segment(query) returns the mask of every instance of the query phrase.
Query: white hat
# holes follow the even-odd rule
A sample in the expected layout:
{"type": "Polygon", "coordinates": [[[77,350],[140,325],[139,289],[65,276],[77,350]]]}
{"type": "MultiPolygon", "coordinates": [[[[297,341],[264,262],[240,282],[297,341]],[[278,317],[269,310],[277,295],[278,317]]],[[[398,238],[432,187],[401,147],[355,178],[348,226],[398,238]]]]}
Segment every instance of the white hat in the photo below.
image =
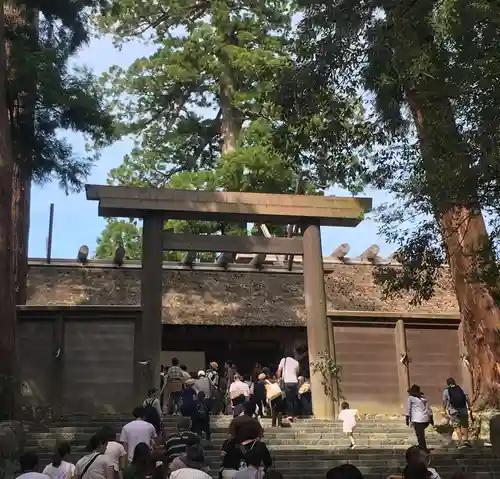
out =
{"type": "Polygon", "coordinates": [[[205,372],[204,370],[199,370],[198,373],[198,377],[204,377],[206,373],[205,372]]]}

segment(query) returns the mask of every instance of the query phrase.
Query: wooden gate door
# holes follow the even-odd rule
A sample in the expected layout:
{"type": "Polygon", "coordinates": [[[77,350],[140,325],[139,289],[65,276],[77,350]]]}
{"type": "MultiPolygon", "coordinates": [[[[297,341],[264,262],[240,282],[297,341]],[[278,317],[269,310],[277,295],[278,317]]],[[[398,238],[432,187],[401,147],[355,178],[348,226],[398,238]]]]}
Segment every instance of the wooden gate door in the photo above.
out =
{"type": "Polygon", "coordinates": [[[410,384],[418,384],[429,401],[432,407],[442,407],[442,393],[445,387],[447,378],[454,377],[459,383],[461,374],[458,339],[458,326],[447,326],[431,325],[427,326],[406,324],[406,339],[409,364],[409,372],[410,384]]]}

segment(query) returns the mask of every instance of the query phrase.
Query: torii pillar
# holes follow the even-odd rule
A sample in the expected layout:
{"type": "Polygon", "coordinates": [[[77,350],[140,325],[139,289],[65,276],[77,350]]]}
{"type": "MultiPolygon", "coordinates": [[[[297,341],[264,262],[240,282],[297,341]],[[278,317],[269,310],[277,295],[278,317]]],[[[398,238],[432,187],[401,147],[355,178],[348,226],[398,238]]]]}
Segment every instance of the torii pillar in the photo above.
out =
{"type": "Polygon", "coordinates": [[[321,352],[329,354],[329,338],[326,300],[320,226],[319,221],[303,226],[303,268],[305,303],[307,323],[307,338],[310,369],[310,377],[312,397],[312,409],[315,417],[329,419],[333,418],[334,412],[333,399],[326,394],[322,383],[324,379],[319,372],[314,372],[312,365],[315,361],[319,361],[321,352]]]}

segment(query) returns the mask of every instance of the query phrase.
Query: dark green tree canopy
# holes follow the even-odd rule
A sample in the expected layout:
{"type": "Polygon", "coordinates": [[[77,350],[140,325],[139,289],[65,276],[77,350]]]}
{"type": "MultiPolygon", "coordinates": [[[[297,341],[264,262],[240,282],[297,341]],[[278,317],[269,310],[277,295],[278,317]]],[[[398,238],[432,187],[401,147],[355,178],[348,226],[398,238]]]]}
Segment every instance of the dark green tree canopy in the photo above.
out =
{"type": "Polygon", "coordinates": [[[29,2],[24,24],[17,18],[7,18],[7,37],[12,46],[12,62],[9,66],[8,92],[13,142],[19,154],[17,160],[25,170],[29,171],[34,180],[42,183],[55,177],[65,190],[78,189],[98,156],[94,153],[82,158],[76,156],[70,144],[60,135],[61,131],[70,130],[82,133],[95,144],[110,140],[114,132],[112,118],[103,101],[97,80],[91,72],[85,69],[69,68],[69,59],[89,40],[90,16],[92,7],[96,8],[100,4],[88,1],[67,2],[57,1],[33,1],[29,2]]]}
{"type": "MultiPolygon", "coordinates": [[[[329,184],[344,179],[366,182],[392,193],[395,203],[381,207],[382,232],[400,247],[399,256],[406,268],[382,270],[380,275],[389,293],[408,288],[414,292],[416,301],[429,298],[449,252],[435,213],[458,204],[475,204],[489,215],[492,244],[498,243],[500,149],[500,6],[496,2],[456,0],[383,1],[351,2],[342,0],[332,3],[299,1],[299,9],[304,9],[296,50],[297,62],[286,74],[277,98],[283,109],[283,120],[300,128],[302,116],[329,114],[336,118],[335,133],[331,136],[312,131],[310,144],[324,153],[314,156],[313,160],[323,182],[329,184]],[[421,121],[432,121],[425,111],[417,112],[410,100],[416,92],[429,102],[439,100],[447,107],[438,113],[449,120],[431,124],[437,134],[425,139],[426,150],[421,150],[422,138],[414,125],[421,121]],[[436,161],[426,161],[432,155],[436,161]]],[[[484,245],[486,257],[490,260],[489,247],[484,245]]],[[[302,140],[308,142],[307,133],[302,140]]]]}

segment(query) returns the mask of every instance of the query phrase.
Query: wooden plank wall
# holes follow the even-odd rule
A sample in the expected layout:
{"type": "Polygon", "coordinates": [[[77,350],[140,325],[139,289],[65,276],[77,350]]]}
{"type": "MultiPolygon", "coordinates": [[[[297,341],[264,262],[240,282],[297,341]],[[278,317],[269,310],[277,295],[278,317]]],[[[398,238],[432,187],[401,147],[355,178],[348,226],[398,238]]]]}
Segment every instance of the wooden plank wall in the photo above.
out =
{"type": "Polygon", "coordinates": [[[40,320],[30,321],[22,321],[18,326],[18,346],[20,361],[20,373],[24,403],[28,405],[37,404],[47,405],[51,403],[53,399],[53,377],[52,372],[55,352],[54,347],[54,321],[41,318],[40,320]]]}
{"type": "MultiPolygon", "coordinates": [[[[72,310],[63,308],[24,310],[19,313],[19,344],[22,380],[27,404],[49,405],[57,413],[129,412],[134,405],[134,333],[140,318],[140,309],[86,308],[72,310]]],[[[408,387],[412,383],[419,384],[434,406],[440,406],[442,392],[447,377],[453,376],[463,384],[467,385],[459,355],[458,320],[417,320],[413,319],[356,317],[352,315],[348,317],[332,316],[333,356],[343,369],[340,386],[342,397],[366,413],[402,413],[408,387]],[[406,353],[408,362],[402,360],[406,353]]],[[[278,362],[284,347],[302,343],[305,338],[305,328],[282,328],[194,326],[169,326],[163,329],[163,349],[180,351],[192,349],[205,351],[207,360],[217,360],[221,365],[226,359],[240,360],[242,368],[250,369],[255,361],[269,362],[274,356],[278,362]]]]}
{"type": "Polygon", "coordinates": [[[462,384],[459,356],[458,334],[456,328],[422,327],[413,327],[409,324],[406,328],[406,336],[409,361],[409,375],[411,384],[418,384],[432,405],[438,406],[442,405],[442,394],[445,387],[447,378],[452,377],[462,384]]]}
{"type": "Polygon", "coordinates": [[[420,320],[391,318],[347,317],[331,316],[333,343],[332,353],[341,369],[339,400],[346,400],[353,406],[369,413],[403,413],[410,384],[419,384],[433,406],[442,407],[442,393],[448,377],[454,377],[463,384],[466,379],[462,377],[462,371],[459,350],[458,321],[446,320],[420,320]]]}
{"type": "MultiPolygon", "coordinates": [[[[63,399],[63,412],[68,413],[103,412],[116,412],[131,411],[133,407],[132,401],[134,391],[133,377],[134,325],[132,321],[102,319],[98,321],[82,321],[76,320],[68,322],[65,327],[64,348],[63,399]]],[[[142,395],[147,398],[147,390],[142,395]]]]}
{"type": "Polygon", "coordinates": [[[32,308],[18,313],[19,323],[18,331],[21,377],[24,401],[27,406],[37,405],[51,409],[54,415],[66,413],[130,413],[134,405],[134,335],[136,323],[140,318],[140,311],[131,309],[119,311],[111,308],[97,310],[92,308],[70,309],[64,307],[59,310],[42,308],[38,311],[32,308]]]}
{"type": "Polygon", "coordinates": [[[341,380],[339,385],[341,394],[354,407],[358,407],[362,410],[371,409],[373,404],[377,404],[381,412],[393,408],[398,404],[399,388],[394,335],[394,329],[389,326],[383,327],[375,327],[367,325],[340,325],[334,324],[334,338],[337,363],[342,367],[341,380]]]}

